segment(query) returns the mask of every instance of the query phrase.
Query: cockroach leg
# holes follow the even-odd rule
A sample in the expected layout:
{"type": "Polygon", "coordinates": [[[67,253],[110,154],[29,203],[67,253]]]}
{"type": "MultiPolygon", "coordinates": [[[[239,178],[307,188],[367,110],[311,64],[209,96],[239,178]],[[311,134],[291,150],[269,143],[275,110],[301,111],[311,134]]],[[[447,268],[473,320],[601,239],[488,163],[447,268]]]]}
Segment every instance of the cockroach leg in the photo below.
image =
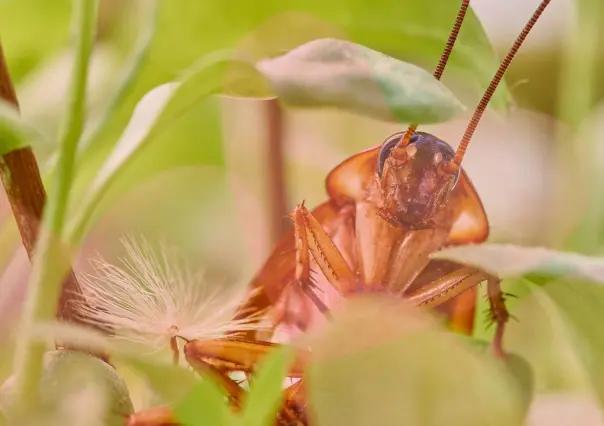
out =
{"type": "Polygon", "coordinates": [[[161,406],[147,409],[133,414],[128,417],[125,423],[126,426],[180,426],[169,406],[161,406]]]}
{"type": "Polygon", "coordinates": [[[284,419],[292,422],[296,422],[306,424],[306,404],[304,395],[305,393],[304,380],[300,380],[291,385],[284,390],[284,406],[281,415],[284,419]]]}
{"type": "Polygon", "coordinates": [[[357,278],[345,259],[329,236],[320,224],[302,203],[294,209],[292,216],[295,226],[306,231],[306,239],[310,253],[331,285],[343,295],[347,294],[354,288],[357,278]]]}
{"type": "MultiPolygon", "coordinates": [[[[239,371],[247,373],[253,373],[256,366],[265,356],[280,345],[276,343],[225,338],[226,339],[200,340],[192,340],[185,345],[184,352],[187,360],[195,369],[195,362],[199,361],[204,363],[203,367],[204,369],[206,364],[211,366],[221,372],[226,372],[239,371]]],[[[310,353],[297,348],[296,356],[292,364],[288,373],[288,377],[301,378],[305,367],[308,363],[310,353]]]]}
{"type": "Polygon", "coordinates": [[[505,305],[504,295],[501,290],[500,283],[500,279],[479,270],[469,267],[463,267],[450,273],[413,292],[408,295],[404,295],[405,300],[416,306],[427,307],[435,307],[441,305],[459,294],[473,290],[481,281],[487,281],[487,293],[490,306],[490,317],[492,321],[496,325],[496,329],[492,344],[492,348],[493,352],[496,357],[505,358],[506,356],[502,343],[505,326],[508,321],[510,316],[505,305]]]}
{"type": "Polygon", "coordinates": [[[493,276],[489,276],[487,282],[487,293],[490,305],[490,314],[491,320],[495,323],[496,327],[495,334],[492,343],[492,351],[496,357],[505,359],[507,356],[503,348],[503,335],[506,323],[508,322],[510,316],[505,305],[505,299],[500,286],[500,279],[493,276]]]}
{"type": "MultiPolygon", "coordinates": [[[[237,371],[245,373],[251,383],[255,368],[263,357],[279,346],[279,344],[256,341],[248,341],[237,339],[217,339],[213,340],[193,340],[186,344],[184,351],[186,358],[190,365],[201,375],[209,374],[215,377],[225,390],[233,409],[237,410],[241,408],[241,403],[245,393],[238,383],[229,377],[227,373],[237,371]]],[[[304,405],[300,390],[302,385],[297,382],[285,395],[285,404],[280,415],[293,419],[297,422],[304,410],[304,405]]],[[[301,378],[308,362],[309,353],[298,349],[295,360],[290,367],[287,376],[291,378],[301,378]]],[[[291,421],[283,424],[292,424],[291,421]]]]}
{"type": "Polygon", "coordinates": [[[283,293],[282,298],[282,302],[277,305],[275,310],[274,323],[275,328],[282,324],[292,324],[300,329],[304,331],[308,325],[308,320],[311,316],[311,303],[315,303],[322,310],[327,308],[314,293],[314,284],[311,278],[310,259],[310,250],[308,242],[308,235],[303,215],[297,214],[297,208],[291,215],[294,225],[295,253],[295,268],[294,281],[290,283],[283,293]],[[300,306],[301,312],[297,312],[293,307],[297,305],[300,306]]]}
{"type": "Polygon", "coordinates": [[[429,308],[438,306],[450,300],[454,297],[488,279],[489,275],[482,271],[469,267],[461,267],[461,268],[443,276],[435,280],[423,287],[409,294],[403,296],[405,300],[413,305],[429,308]]]}
{"type": "Polygon", "coordinates": [[[237,382],[232,379],[223,371],[221,369],[199,357],[191,354],[190,347],[191,342],[185,346],[185,357],[187,361],[196,372],[205,378],[210,377],[223,388],[228,398],[230,405],[235,409],[239,409],[241,406],[241,402],[243,397],[244,391],[237,382]]]}
{"type": "Polygon", "coordinates": [[[307,319],[311,317],[308,303],[312,303],[325,315],[329,316],[329,310],[327,306],[316,294],[317,289],[311,278],[310,257],[311,253],[313,258],[330,284],[343,295],[350,292],[357,278],[336,246],[320,224],[302,203],[295,208],[291,215],[294,226],[294,233],[296,248],[296,256],[295,279],[283,296],[283,302],[276,312],[276,324],[283,323],[292,323],[304,331],[307,325],[307,319]],[[302,304],[302,314],[290,314],[293,299],[302,304]]]}

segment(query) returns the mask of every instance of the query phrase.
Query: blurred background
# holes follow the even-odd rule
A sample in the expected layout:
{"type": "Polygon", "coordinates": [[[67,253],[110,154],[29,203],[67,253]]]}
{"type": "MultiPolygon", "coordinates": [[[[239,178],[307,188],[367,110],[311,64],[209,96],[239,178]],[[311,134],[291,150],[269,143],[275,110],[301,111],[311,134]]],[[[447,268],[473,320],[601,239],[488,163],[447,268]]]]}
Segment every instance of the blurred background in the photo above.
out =
{"type": "MultiPolygon", "coordinates": [[[[280,108],[276,102],[233,98],[211,98],[199,104],[136,158],[107,195],[81,252],[80,270],[87,269],[87,258],[98,252],[110,259],[123,253],[118,238],[126,233],[156,241],[163,240],[182,249],[193,267],[208,270],[210,279],[244,286],[268,255],[277,235],[290,227],[285,214],[304,199],[311,207],[326,199],[324,180],[329,170],[354,153],[381,143],[392,133],[403,130],[407,123],[387,123],[336,110],[309,111],[280,108]],[[283,159],[282,175],[270,170],[283,159]]],[[[604,16],[592,13],[599,1],[553,0],[506,75],[507,87],[513,98],[508,106],[487,111],[470,146],[465,166],[483,201],[491,223],[491,241],[543,246],[597,255],[602,253],[603,189],[601,139],[604,130],[603,83],[604,35],[600,29],[604,16]]],[[[157,28],[147,57],[129,95],[118,105],[108,126],[79,160],[73,207],[77,208],[97,170],[115,144],[139,99],[153,87],[179,78],[201,56],[227,42],[244,50],[254,31],[244,31],[246,13],[215,15],[212,7],[192,0],[160,1],[156,12],[150,0],[102,0],[97,44],[94,52],[88,98],[89,133],[99,120],[135,50],[145,38],[157,13],[157,28]]],[[[0,38],[16,87],[23,118],[43,135],[33,147],[43,170],[52,166],[70,71],[70,0],[0,0],[0,38]]],[[[17,314],[30,268],[6,200],[0,200],[0,300],[11,300],[1,308],[2,327],[8,326],[17,314]]],[[[504,56],[539,0],[473,0],[472,5],[499,57],[504,56]]],[[[424,49],[440,50],[426,44],[398,51],[396,34],[415,23],[406,21],[404,6],[386,2],[355,2],[356,8],[366,7],[378,34],[382,17],[398,10],[374,46],[430,69],[437,64],[414,52],[424,49]]],[[[456,72],[444,79],[469,108],[468,114],[444,124],[420,126],[456,147],[481,92],[467,87],[456,72]]],[[[288,19],[263,21],[261,6],[246,12],[262,23],[255,36],[267,31],[286,45],[306,36],[288,30],[288,19]]],[[[338,35],[342,30],[326,18],[311,18],[299,17],[312,34],[338,35]]],[[[346,2],[342,1],[333,14],[347,20],[346,2]]],[[[446,10],[457,9],[458,1],[450,0],[446,10]]],[[[496,69],[483,70],[490,76],[496,69]]]]}

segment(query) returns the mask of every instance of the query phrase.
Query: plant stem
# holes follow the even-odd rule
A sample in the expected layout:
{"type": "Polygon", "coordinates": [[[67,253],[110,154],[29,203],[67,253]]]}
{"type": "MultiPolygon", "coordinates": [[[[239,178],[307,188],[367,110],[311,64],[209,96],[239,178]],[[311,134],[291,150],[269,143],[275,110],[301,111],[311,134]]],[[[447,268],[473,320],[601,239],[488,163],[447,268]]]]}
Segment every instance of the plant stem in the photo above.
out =
{"type": "Polygon", "coordinates": [[[157,27],[159,8],[159,0],[153,0],[148,3],[150,8],[149,17],[145,16],[148,23],[137,42],[132,55],[122,71],[117,89],[110,99],[99,120],[90,133],[84,136],[78,148],[78,157],[82,156],[88,153],[92,149],[97,147],[95,143],[113,120],[131,92],[132,88],[136,83],[144,64],[147,59],[157,27]]]}
{"type": "Polygon", "coordinates": [[[15,394],[17,403],[21,404],[32,398],[37,399],[39,379],[42,373],[45,345],[37,342],[31,341],[27,337],[31,328],[35,323],[51,321],[54,317],[61,290],[61,279],[69,268],[70,255],[61,240],[65,221],[65,216],[73,174],[78,142],[81,136],[84,123],[84,108],[90,55],[93,47],[98,9],[98,0],[74,0],[74,21],[76,32],[76,41],[73,73],[67,103],[67,112],[60,142],[60,150],[54,184],[45,209],[39,236],[33,259],[33,272],[31,277],[28,295],[22,320],[22,334],[25,338],[20,340],[15,354],[16,382],[15,394]]]}
{"type": "Polygon", "coordinates": [[[269,206],[269,228],[271,240],[270,242],[271,246],[276,245],[288,228],[289,224],[287,217],[287,195],[284,168],[284,149],[283,136],[284,130],[283,117],[283,113],[277,99],[271,99],[266,102],[267,126],[268,133],[267,138],[267,157],[269,206]]]}
{"type": "MultiPolygon", "coordinates": [[[[0,178],[2,182],[13,212],[23,245],[30,259],[32,259],[35,244],[46,198],[46,193],[35,156],[31,148],[27,147],[12,151],[3,155],[0,161],[0,178]]],[[[0,42],[0,98],[12,104],[18,109],[19,105],[0,42]]],[[[79,287],[74,272],[70,271],[63,283],[64,294],[72,297],[79,295],[79,287]]],[[[73,314],[67,302],[68,297],[62,297],[58,312],[59,318],[69,321],[75,321],[73,314]]]]}

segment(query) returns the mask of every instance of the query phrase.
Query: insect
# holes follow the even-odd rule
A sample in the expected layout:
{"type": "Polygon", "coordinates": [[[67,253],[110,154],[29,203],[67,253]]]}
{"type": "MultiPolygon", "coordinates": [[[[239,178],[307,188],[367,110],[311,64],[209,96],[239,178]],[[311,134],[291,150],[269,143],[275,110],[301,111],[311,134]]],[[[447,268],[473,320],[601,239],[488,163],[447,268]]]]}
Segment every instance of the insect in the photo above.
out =
{"type": "MultiPolygon", "coordinates": [[[[328,200],[310,212],[302,202],[291,214],[295,230],[283,237],[251,284],[251,294],[236,316],[241,318],[264,311],[272,311],[275,325],[291,325],[303,330],[320,314],[329,312],[325,295],[348,295],[355,292],[375,291],[396,293],[412,304],[446,311],[453,327],[468,334],[472,332],[477,286],[480,282],[487,281],[492,317],[497,326],[496,336],[500,336],[508,316],[498,280],[478,270],[444,261],[430,260],[429,255],[445,247],[484,242],[488,237],[489,225],[481,200],[462,166],[462,161],[471,138],[493,94],[520,46],[550,1],[543,0],[504,59],[478,105],[457,149],[435,136],[415,130],[419,127],[413,123],[406,131],[390,136],[381,144],[350,157],[335,168],[326,178],[328,200]],[[316,265],[322,273],[316,280],[310,276],[316,265]]],[[[465,0],[462,4],[445,49],[434,75],[438,79],[442,76],[470,1],[465,0]]],[[[261,335],[250,331],[244,337],[251,340],[271,338],[271,333],[261,335]]],[[[494,347],[501,353],[500,340],[495,340],[494,347]]]]}
{"type": "MultiPolygon", "coordinates": [[[[479,103],[456,151],[444,141],[430,134],[416,131],[418,126],[413,124],[405,131],[391,136],[381,144],[348,158],[327,175],[326,183],[329,200],[309,212],[303,202],[292,213],[293,231],[284,236],[252,282],[250,296],[236,313],[236,320],[272,310],[275,325],[293,325],[302,330],[307,328],[316,314],[328,314],[329,308],[325,295],[321,298],[317,289],[343,296],[358,292],[374,291],[395,293],[412,305],[434,308],[445,306],[450,322],[462,332],[470,333],[473,326],[477,284],[486,281],[492,317],[497,327],[492,347],[496,356],[505,356],[502,346],[503,331],[508,317],[498,279],[479,270],[449,262],[431,260],[428,255],[444,247],[483,242],[488,237],[489,227],[487,217],[479,197],[462,166],[462,161],[471,138],[493,94],[516,53],[551,0],[542,0],[503,61],[479,103]],[[315,264],[323,275],[317,279],[310,278],[315,264]]],[[[239,338],[189,342],[185,347],[186,360],[198,371],[210,371],[216,375],[237,410],[242,390],[227,374],[236,370],[251,374],[259,356],[276,345],[262,341],[271,338],[273,333],[247,332],[239,338]]],[[[284,391],[284,403],[277,420],[278,425],[306,424],[303,384],[302,379],[284,391]]],[[[469,5],[469,0],[464,0],[443,54],[434,74],[437,79],[441,77],[469,5]]],[[[130,419],[130,426],[170,425],[173,419],[167,409],[154,412],[139,413],[130,419]],[[146,418],[146,414],[156,414],[155,422],[146,418]]],[[[290,370],[291,377],[301,377],[304,362],[290,370]]]]}

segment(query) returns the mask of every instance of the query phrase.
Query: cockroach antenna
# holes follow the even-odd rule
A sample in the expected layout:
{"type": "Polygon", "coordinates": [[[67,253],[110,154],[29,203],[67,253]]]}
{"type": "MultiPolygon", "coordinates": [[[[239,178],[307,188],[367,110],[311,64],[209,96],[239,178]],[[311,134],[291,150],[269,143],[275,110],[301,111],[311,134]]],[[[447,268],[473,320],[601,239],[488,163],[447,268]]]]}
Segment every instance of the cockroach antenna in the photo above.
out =
{"type": "Polygon", "coordinates": [[[468,126],[466,129],[451,165],[455,168],[460,166],[470,141],[488,104],[511,62],[527,36],[551,0],[542,0],[540,4],[529,21],[525,26],[499,67],[495,75],[477,106],[468,126]]]}
{"type": "MultiPolygon", "coordinates": [[[[459,33],[468,8],[471,0],[462,0],[455,22],[451,31],[444,50],[437,66],[433,74],[436,79],[440,80],[456,41],[459,33]]],[[[409,143],[419,124],[415,123],[410,125],[409,126],[405,133],[401,138],[394,151],[405,148],[409,143]]]]}

